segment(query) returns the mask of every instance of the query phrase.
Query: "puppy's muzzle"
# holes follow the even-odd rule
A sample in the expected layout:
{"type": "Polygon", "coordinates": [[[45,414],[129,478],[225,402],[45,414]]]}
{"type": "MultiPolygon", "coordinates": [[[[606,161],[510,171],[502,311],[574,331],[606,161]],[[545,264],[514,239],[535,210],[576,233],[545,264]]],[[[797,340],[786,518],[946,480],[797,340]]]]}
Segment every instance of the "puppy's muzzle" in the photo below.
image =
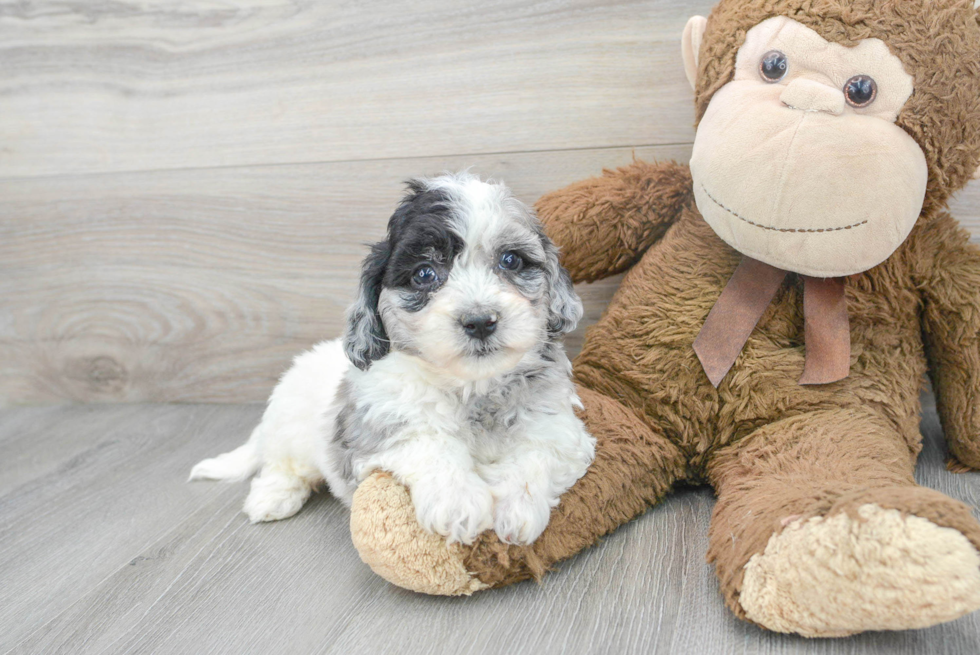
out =
{"type": "Polygon", "coordinates": [[[497,316],[494,314],[481,314],[479,315],[471,315],[465,316],[460,319],[460,323],[465,333],[471,338],[483,341],[489,338],[495,332],[497,325],[497,316]]]}

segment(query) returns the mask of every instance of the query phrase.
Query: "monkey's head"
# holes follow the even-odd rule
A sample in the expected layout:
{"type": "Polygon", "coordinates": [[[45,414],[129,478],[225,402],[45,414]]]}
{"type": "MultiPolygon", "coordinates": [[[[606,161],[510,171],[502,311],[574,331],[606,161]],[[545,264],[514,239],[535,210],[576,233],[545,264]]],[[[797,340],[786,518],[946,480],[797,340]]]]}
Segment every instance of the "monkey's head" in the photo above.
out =
{"type": "Polygon", "coordinates": [[[695,89],[698,127],[691,164],[697,208],[719,236],[738,251],[776,267],[817,277],[836,277],[865,271],[887,259],[909,234],[920,215],[943,207],[951,194],[980,172],[980,18],[972,0],[721,0],[708,19],[693,17],[685,30],[683,49],[686,72],[695,89]]]}

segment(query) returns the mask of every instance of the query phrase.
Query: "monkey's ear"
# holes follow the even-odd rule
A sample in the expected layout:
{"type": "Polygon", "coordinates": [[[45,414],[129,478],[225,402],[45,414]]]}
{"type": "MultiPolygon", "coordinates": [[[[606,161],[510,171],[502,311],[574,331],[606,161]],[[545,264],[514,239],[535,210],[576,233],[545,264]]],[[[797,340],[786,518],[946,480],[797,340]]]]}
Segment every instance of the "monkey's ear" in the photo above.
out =
{"type": "Polygon", "coordinates": [[[682,38],[682,51],[685,73],[690,84],[693,90],[695,88],[697,75],[699,54],[702,39],[707,23],[707,19],[701,16],[693,16],[687,23],[682,38]]]}

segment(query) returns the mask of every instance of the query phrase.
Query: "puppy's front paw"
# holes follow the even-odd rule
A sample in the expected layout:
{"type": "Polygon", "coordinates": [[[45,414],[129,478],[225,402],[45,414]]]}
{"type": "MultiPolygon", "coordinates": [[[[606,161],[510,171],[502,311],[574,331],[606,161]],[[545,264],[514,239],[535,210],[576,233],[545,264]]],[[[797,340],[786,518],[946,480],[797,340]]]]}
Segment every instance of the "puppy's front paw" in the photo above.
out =
{"type": "Polygon", "coordinates": [[[546,528],[550,517],[550,504],[545,496],[535,497],[524,487],[520,489],[498,496],[494,510],[494,529],[499,538],[507,544],[526,545],[533,543],[546,528]]]}
{"type": "Polygon", "coordinates": [[[479,534],[493,526],[493,518],[492,514],[493,498],[489,488],[482,480],[474,476],[475,479],[462,484],[438,484],[430,482],[418,483],[411,488],[411,495],[419,523],[426,530],[446,537],[449,543],[460,542],[464,544],[471,544],[479,534]]]}

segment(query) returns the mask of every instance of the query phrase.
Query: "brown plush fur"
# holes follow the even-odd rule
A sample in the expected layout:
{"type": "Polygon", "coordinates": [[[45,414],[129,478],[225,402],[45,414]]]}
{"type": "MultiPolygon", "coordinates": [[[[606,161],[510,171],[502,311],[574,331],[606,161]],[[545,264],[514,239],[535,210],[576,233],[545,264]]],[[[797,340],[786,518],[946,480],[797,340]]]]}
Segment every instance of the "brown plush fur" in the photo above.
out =
{"type": "Polygon", "coordinates": [[[550,565],[579,551],[660,500],[677,481],[712,484],[719,496],[711,526],[709,559],[715,563],[728,607],[745,618],[738,600],[745,563],[792,519],[855,512],[862,504],[873,503],[959,530],[980,550],[980,527],[965,505],[914,483],[912,472],[921,446],[919,393],[928,362],[950,451],[961,465],[980,469],[980,252],[942,208],[951,193],[965,184],[980,160],[980,28],[970,2],[925,0],[724,0],[712,14],[702,48],[697,97],[700,117],[712,94],[731,78],[736,52],[749,28],[774,15],[788,15],[833,40],[845,43],[872,36],[886,40],[916,78],[916,91],[898,122],[922,146],[930,166],[929,191],[922,216],[908,239],[884,264],[846,280],[852,349],[850,376],[841,382],[809,388],[797,384],[804,364],[802,281],[791,274],[760,322],[732,370],[717,390],[710,384],[693,351],[693,341],[741,257],[717,237],[700,216],[692,199],[690,171],[682,165],[636,163],[543,197],[537,208],[575,281],[589,281],[629,270],[604,317],[591,330],[574,369],[585,405],[584,420],[597,439],[597,460],[586,475],[566,494],[542,537],[532,547],[505,546],[489,532],[465,552],[465,566],[492,587],[543,574],[550,565]]]}

